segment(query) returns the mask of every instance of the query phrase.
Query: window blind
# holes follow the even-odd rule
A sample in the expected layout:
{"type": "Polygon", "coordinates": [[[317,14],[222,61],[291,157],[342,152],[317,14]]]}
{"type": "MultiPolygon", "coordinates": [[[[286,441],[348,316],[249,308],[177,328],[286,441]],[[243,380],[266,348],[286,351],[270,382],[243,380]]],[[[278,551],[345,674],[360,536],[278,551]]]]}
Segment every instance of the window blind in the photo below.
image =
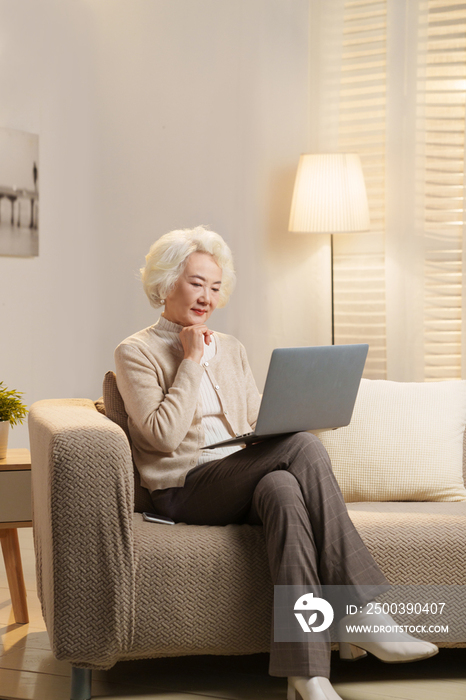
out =
{"type": "Polygon", "coordinates": [[[385,192],[385,131],[386,109],[386,33],[387,9],[385,1],[355,0],[344,2],[344,11],[340,78],[338,147],[341,152],[355,152],[360,155],[366,183],[371,221],[371,234],[343,234],[335,236],[334,259],[335,342],[339,344],[362,342],[368,342],[370,347],[364,374],[368,378],[386,378],[385,271],[384,256],[385,192]]]}
{"type": "Polygon", "coordinates": [[[441,0],[429,0],[421,4],[419,23],[418,111],[417,139],[421,165],[420,172],[422,179],[420,186],[424,224],[425,259],[424,292],[424,339],[425,377],[427,381],[461,378],[462,248],[464,209],[464,169],[466,78],[466,3],[441,0]]]}
{"type": "MultiPolygon", "coordinates": [[[[405,53],[417,76],[413,138],[415,145],[415,162],[410,178],[416,185],[416,226],[407,226],[407,235],[419,237],[422,273],[422,297],[419,310],[412,298],[405,299],[422,318],[421,376],[427,381],[461,378],[462,286],[462,270],[464,218],[464,192],[466,92],[466,3],[453,0],[420,0],[417,4],[417,49],[405,53]]],[[[349,0],[343,3],[344,15],[341,44],[339,95],[338,149],[343,152],[356,152],[360,154],[366,181],[371,218],[371,234],[335,235],[334,259],[335,317],[335,343],[369,342],[370,348],[365,374],[368,378],[387,378],[385,219],[385,173],[391,154],[386,148],[387,118],[387,64],[395,58],[387,53],[387,18],[391,5],[388,1],[349,0]]],[[[407,336],[399,339],[398,353],[409,350],[407,336]]],[[[396,78],[403,81],[402,73],[396,78]]]]}

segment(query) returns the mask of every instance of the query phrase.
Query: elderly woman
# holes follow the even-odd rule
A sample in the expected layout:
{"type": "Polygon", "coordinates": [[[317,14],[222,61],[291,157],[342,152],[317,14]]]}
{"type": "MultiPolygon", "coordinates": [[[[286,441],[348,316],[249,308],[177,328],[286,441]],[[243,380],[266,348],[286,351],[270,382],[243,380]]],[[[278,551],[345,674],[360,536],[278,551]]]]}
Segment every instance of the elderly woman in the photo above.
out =
{"type": "MultiPolygon", "coordinates": [[[[172,231],[155,242],[149,251],[142,274],[143,286],[153,307],[165,307],[157,323],[125,339],[115,351],[117,383],[127,410],[134,460],[140,474],[142,485],[150,491],[155,512],[189,524],[221,525],[246,522],[263,525],[271,576],[274,585],[345,585],[365,588],[355,602],[361,607],[368,603],[387,582],[351,522],[328,457],[318,438],[306,432],[270,439],[243,448],[236,445],[207,450],[202,447],[254,430],[260,399],[243,345],[233,337],[213,331],[206,325],[215,308],[225,306],[236,282],[231,251],[219,235],[201,227],[190,230],[172,231]]],[[[274,642],[272,629],[269,674],[288,677],[288,700],[336,700],[340,698],[329,683],[330,645],[322,642],[274,642]]],[[[431,656],[439,650],[433,645],[401,634],[398,642],[383,643],[372,640],[358,647],[340,645],[347,657],[366,655],[362,647],[386,662],[408,661],[431,656]]]]}

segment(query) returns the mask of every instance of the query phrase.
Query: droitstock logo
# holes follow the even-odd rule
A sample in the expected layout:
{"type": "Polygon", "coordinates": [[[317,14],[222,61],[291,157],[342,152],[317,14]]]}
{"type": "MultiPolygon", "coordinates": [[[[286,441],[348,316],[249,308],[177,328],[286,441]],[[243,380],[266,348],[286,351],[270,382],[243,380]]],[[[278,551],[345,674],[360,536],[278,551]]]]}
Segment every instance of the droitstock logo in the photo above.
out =
{"type": "Polygon", "coordinates": [[[399,642],[401,633],[408,633],[433,643],[463,644],[466,639],[466,585],[391,585],[369,586],[300,584],[296,585],[274,585],[274,607],[273,612],[274,642],[300,642],[309,643],[350,642],[357,646],[357,642],[399,642]]]}
{"type": "Polygon", "coordinates": [[[329,628],[334,618],[334,612],[332,606],[325,600],[318,597],[314,597],[313,593],[306,593],[298,598],[294,606],[294,611],[301,610],[307,613],[311,612],[307,622],[303,614],[299,612],[294,613],[303,631],[307,633],[314,632],[321,632],[329,628]],[[317,612],[321,612],[323,616],[323,622],[317,626],[313,626],[317,619],[317,612]]]}

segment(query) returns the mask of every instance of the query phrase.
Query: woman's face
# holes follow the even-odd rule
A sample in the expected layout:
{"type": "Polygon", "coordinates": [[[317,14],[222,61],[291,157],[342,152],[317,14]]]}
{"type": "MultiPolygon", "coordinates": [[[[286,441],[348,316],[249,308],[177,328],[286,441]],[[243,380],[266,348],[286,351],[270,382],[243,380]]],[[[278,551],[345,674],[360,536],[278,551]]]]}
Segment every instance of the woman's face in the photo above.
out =
{"type": "Polygon", "coordinates": [[[194,252],[189,257],[186,265],[174,288],[166,298],[163,316],[168,320],[183,326],[190,326],[206,322],[218,304],[220,288],[222,277],[222,270],[210,254],[201,252],[194,252]]]}

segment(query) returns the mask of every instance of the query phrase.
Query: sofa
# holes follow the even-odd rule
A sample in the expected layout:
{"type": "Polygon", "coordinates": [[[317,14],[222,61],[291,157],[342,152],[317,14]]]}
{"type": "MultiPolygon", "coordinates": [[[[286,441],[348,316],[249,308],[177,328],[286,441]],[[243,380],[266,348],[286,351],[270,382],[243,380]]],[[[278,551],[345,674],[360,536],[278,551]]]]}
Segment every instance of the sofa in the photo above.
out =
{"type": "MultiPolygon", "coordinates": [[[[33,516],[38,592],[54,656],[73,665],[73,700],[89,697],[91,669],[108,669],[121,660],[204,654],[233,655],[267,652],[269,645],[273,590],[269,574],[261,527],[244,524],[219,527],[178,524],[173,526],[159,525],[143,521],[142,511],[152,509],[148,492],[141,487],[133,466],[129,441],[124,429],[106,415],[102,402],[89,399],[63,399],[37,401],[30,410],[29,423],[32,466],[33,516]]],[[[459,498],[449,501],[366,501],[348,503],[349,513],[362,538],[390,582],[401,585],[466,585],[466,501],[459,498]]],[[[443,646],[466,646],[466,634],[463,639],[439,643],[443,646]]],[[[463,426],[463,469],[466,462],[466,445],[463,426]]]]}

